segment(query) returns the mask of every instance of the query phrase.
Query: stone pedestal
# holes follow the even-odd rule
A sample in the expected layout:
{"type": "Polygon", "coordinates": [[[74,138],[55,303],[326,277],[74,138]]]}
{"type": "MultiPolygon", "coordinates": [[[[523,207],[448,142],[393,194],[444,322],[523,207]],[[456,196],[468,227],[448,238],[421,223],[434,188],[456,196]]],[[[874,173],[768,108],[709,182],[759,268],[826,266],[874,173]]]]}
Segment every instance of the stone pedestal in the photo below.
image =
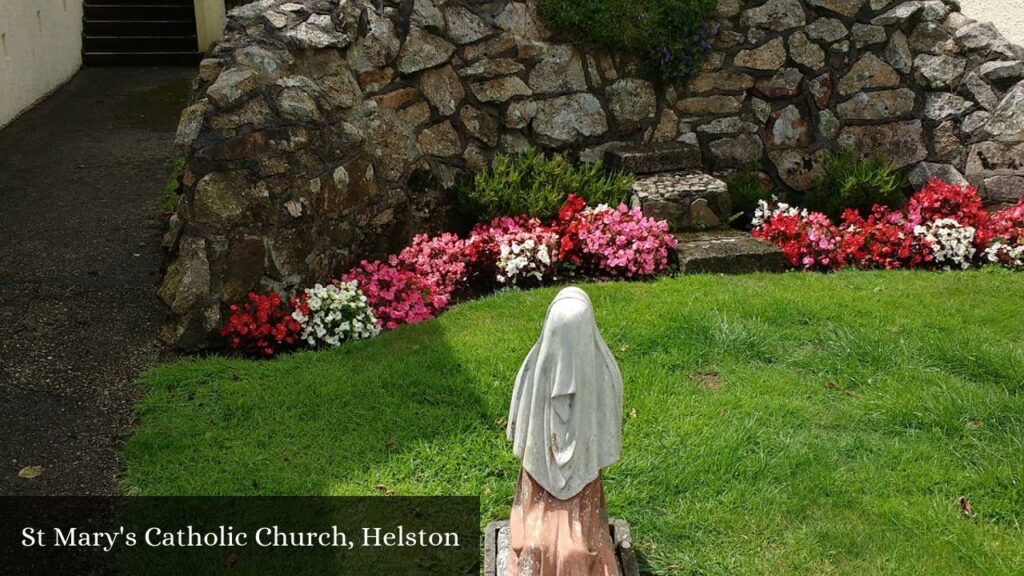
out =
{"type": "Polygon", "coordinates": [[[673,230],[702,229],[718,227],[731,217],[731,200],[726,183],[719,179],[701,172],[691,171],[679,171],[638,177],[633,185],[632,206],[641,208],[646,216],[667,221],[673,230]]]}
{"type": "MultiPolygon", "coordinates": [[[[484,576],[503,576],[509,549],[508,520],[493,521],[485,528],[484,569],[484,576]]],[[[624,576],[639,576],[639,570],[635,552],[632,545],[630,530],[628,523],[624,520],[618,519],[610,519],[609,527],[619,563],[619,575],[624,576]]]]}

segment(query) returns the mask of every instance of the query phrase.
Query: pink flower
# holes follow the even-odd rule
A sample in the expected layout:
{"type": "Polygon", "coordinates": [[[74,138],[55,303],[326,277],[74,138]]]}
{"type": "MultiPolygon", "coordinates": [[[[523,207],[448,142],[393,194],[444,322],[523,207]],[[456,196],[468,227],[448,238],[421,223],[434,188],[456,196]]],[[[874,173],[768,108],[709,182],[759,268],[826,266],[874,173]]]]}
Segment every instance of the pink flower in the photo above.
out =
{"type": "Polygon", "coordinates": [[[463,240],[450,233],[444,233],[438,236],[416,235],[411,245],[402,250],[397,256],[392,256],[388,262],[393,266],[416,274],[434,288],[434,301],[438,302],[445,301],[438,308],[444,308],[455,294],[467,289],[472,264],[470,251],[468,250],[469,240],[463,240]]]}
{"type": "Polygon", "coordinates": [[[552,229],[543,225],[538,219],[520,216],[515,218],[499,217],[486,224],[478,224],[471,233],[471,251],[475,254],[474,261],[478,276],[484,276],[501,285],[526,287],[539,285],[551,279],[559,260],[559,237],[552,229]]]}
{"type": "MultiPolygon", "coordinates": [[[[404,324],[416,324],[431,319],[448,304],[447,296],[438,293],[437,287],[427,278],[423,278],[414,272],[399,268],[389,263],[363,261],[360,265],[347,273],[343,279],[346,283],[355,281],[366,296],[380,325],[387,329],[394,329],[404,324]]],[[[392,257],[392,261],[398,260],[392,257]]]]}
{"type": "Polygon", "coordinates": [[[668,263],[668,251],[677,245],[676,239],[670,234],[667,222],[644,217],[639,208],[630,210],[625,204],[621,204],[615,209],[594,209],[580,210],[577,198],[571,196],[555,225],[560,233],[563,259],[581,267],[582,271],[594,274],[628,278],[650,276],[666,268],[668,263]]]}

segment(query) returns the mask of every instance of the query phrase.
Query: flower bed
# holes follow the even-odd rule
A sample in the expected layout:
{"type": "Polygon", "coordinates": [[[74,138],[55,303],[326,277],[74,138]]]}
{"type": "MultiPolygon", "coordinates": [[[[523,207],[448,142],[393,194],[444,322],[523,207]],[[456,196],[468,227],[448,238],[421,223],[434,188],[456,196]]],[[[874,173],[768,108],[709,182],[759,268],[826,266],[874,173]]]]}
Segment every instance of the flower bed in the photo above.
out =
{"type": "Polygon", "coordinates": [[[762,202],[755,214],[753,236],[776,244],[784,253],[794,269],[828,271],[848,267],[867,269],[963,269],[995,263],[1015,270],[1024,267],[1024,202],[990,215],[985,210],[975,188],[951,185],[934,179],[910,199],[905,209],[895,210],[876,204],[866,218],[855,210],[845,211],[838,226],[834,224],[823,214],[799,209],[786,204],[762,202]]]}
{"type": "Polygon", "coordinates": [[[380,261],[364,261],[337,280],[305,290],[298,298],[287,299],[277,294],[250,294],[248,303],[232,307],[232,313],[222,332],[231,348],[247,355],[267,358],[298,347],[334,347],[353,340],[365,339],[406,324],[416,324],[433,318],[458,298],[481,294],[496,288],[541,286],[569,277],[642,279],[651,277],[667,269],[669,250],[677,246],[666,222],[644,217],[640,210],[620,205],[614,209],[605,205],[588,208],[583,199],[572,194],[551,224],[527,216],[497,218],[486,224],[478,224],[466,239],[446,232],[437,236],[418,235],[407,248],[380,261]]]}

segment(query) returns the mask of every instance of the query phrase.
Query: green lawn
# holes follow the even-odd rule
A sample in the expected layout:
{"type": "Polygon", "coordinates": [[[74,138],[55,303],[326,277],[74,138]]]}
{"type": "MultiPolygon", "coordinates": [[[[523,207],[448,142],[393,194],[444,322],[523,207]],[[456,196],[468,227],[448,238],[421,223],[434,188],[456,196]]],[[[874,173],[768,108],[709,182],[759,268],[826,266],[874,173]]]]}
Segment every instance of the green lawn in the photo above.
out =
{"type": "MultiPolygon", "coordinates": [[[[605,339],[617,357],[626,382],[622,460],[605,473],[611,513],[629,520],[645,566],[652,574],[1021,574],[1024,559],[1024,276],[988,270],[962,273],[867,273],[759,275],[736,277],[690,276],[651,283],[588,285],[605,339]],[[959,498],[968,498],[975,515],[961,513],[959,498]]],[[[214,357],[157,367],[144,378],[150,390],[139,408],[140,426],[127,448],[124,490],[130,494],[318,494],[481,495],[485,521],[507,514],[518,464],[504,438],[504,420],[516,370],[537,336],[546,307],[556,289],[504,293],[457,307],[438,320],[328,352],[298,354],[263,363],[214,357]]]]}

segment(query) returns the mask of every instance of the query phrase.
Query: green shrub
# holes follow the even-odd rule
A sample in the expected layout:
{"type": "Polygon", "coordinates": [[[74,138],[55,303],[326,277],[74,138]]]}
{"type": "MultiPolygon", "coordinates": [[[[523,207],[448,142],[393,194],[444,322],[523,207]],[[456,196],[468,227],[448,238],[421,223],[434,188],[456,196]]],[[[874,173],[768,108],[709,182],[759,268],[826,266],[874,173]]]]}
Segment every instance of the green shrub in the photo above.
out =
{"type": "Polygon", "coordinates": [[[844,150],[840,154],[830,155],[825,159],[822,175],[815,179],[803,202],[807,208],[823,212],[834,221],[838,221],[843,211],[849,208],[855,209],[866,216],[875,204],[885,205],[891,208],[899,208],[907,201],[904,192],[906,185],[904,179],[894,170],[890,161],[882,154],[878,154],[868,159],[861,159],[850,150],[844,150]]]}
{"type": "Polygon", "coordinates": [[[754,212],[760,200],[770,200],[774,191],[762,181],[757,166],[747,166],[731,175],[726,181],[732,204],[733,215],[731,222],[734,227],[741,229],[746,229],[750,227],[754,212]]]}
{"type": "Polygon", "coordinates": [[[167,212],[172,212],[176,210],[181,190],[181,178],[185,163],[185,157],[178,157],[174,159],[171,167],[171,171],[163,187],[160,202],[160,208],[167,212]]]}
{"type": "Polygon", "coordinates": [[[633,181],[631,176],[606,172],[600,163],[585,163],[575,166],[563,157],[556,155],[546,159],[538,150],[532,149],[522,154],[497,156],[490,170],[477,175],[471,184],[460,187],[458,192],[463,214],[478,222],[505,215],[512,216],[526,214],[546,220],[554,219],[570,193],[582,196],[592,205],[604,203],[616,205],[627,200],[633,181]]]}
{"type": "Polygon", "coordinates": [[[541,18],[554,30],[564,32],[580,40],[614,51],[635,53],[644,59],[648,69],[652,74],[670,81],[683,81],[697,72],[704,55],[709,51],[717,29],[709,23],[717,4],[717,0],[540,0],[538,5],[541,18]]]}

